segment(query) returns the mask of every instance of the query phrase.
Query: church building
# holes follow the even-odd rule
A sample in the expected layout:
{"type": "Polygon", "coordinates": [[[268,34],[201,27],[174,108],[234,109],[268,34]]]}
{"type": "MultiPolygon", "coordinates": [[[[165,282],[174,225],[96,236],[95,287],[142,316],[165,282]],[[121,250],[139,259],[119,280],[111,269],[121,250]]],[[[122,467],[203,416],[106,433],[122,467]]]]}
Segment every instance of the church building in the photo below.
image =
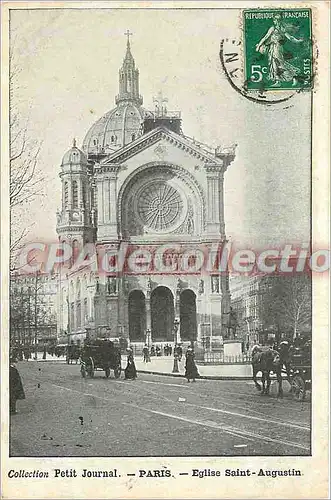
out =
{"type": "Polygon", "coordinates": [[[126,52],[119,74],[119,92],[115,99],[115,107],[99,119],[87,133],[80,149],[75,143],[64,155],[60,169],[62,189],[62,203],[57,215],[57,233],[60,240],[79,250],[87,243],[95,245],[96,251],[120,253],[125,249],[138,249],[144,259],[148,250],[154,257],[162,246],[167,261],[160,266],[151,267],[148,272],[134,272],[125,265],[114,274],[82,266],[61,275],[59,280],[58,329],[59,341],[82,342],[85,337],[105,336],[112,338],[125,338],[131,343],[165,343],[197,341],[205,345],[213,339],[226,338],[230,301],[228,275],[203,272],[185,272],[190,264],[173,266],[173,260],[182,258],[186,248],[207,249],[226,243],[224,216],[224,175],[229,165],[234,159],[234,148],[212,148],[186,136],[183,131],[180,112],[169,111],[161,94],[155,101],[155,108],[152,112],[144,108],[139,86],[139,73],[132,55],[128,33],[126,52]],[[162,265],[168,265],[174,272],[162,272],[162,265]]]}

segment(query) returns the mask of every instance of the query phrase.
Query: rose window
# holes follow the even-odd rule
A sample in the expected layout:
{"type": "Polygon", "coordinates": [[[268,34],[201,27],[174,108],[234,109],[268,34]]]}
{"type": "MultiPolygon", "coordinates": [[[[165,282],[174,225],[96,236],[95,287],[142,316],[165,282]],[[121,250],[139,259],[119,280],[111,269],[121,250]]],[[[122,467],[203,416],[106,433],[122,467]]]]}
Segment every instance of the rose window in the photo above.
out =
{"type": "Polygon", "coordinates": [[[184,201],[179,191],[167,181],[159,180],[150,183],[141,190],[138,197],[136,209],[139,218],[143,225],[151,230],[162,232],[171,228],[175,225],[178,220],[182,217],[184,209],[184,201]]]}

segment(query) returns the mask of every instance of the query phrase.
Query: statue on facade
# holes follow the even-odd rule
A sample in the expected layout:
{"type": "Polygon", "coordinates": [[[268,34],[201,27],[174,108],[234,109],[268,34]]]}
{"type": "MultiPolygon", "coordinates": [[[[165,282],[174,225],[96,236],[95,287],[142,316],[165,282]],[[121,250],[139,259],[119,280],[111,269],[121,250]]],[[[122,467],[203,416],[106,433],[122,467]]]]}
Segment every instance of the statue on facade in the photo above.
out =
{"type": "Polygon", "coordinates": [[[152,290],[152,283],[151,278],[148,278],[147,285],[147,289],[146,294],[148,298],[150,298],[152,290]]]}
{"type": "Polygon", "coordinates": [[[109,293],[111,294],[115,294],[117,290],[117,281],[115,277],[114,277],[110,279],[109,286],[109,293]]]}
{"type": "Polygon", "coordinates": [[[220,293],[219,278],[219,276],[212,276],[211,279],[211,283],[212,293],[220,293]]]}
{"type": "Polygon", "coordinates": [[[181,292],[181,283],[180,279],[178,279],[176,289],[176,296],[177,300],[179,300],[181,292]]]}
{"type": "Polygon", "coordinates": [[[123,290],[125,295],[128,295],[129,293],[129,283],[127,279],[124,279],[123,284],[123,290]]]}
{"type": "Polygon", "coordinates": [[[199,286],[198,291],[200,295],[204,293],[204,281],[202,278],[199,283],[199,286]]]}

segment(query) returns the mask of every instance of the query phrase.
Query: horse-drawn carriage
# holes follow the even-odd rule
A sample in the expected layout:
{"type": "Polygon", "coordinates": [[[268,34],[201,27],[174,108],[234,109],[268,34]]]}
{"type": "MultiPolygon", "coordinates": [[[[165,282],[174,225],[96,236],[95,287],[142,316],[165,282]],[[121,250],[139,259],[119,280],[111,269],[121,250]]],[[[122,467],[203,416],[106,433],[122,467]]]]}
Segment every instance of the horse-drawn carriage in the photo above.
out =
{"type": "Polygon", "coordinates": [[[104,370],[106,378],[109,378],[111,370],[113,370],[115,378],[119,378],[121,373],[121,355],[120,346],[116,344],[112,341],[107,339],[97,339],[85,345],[82,350],[81,355],[81,374],[84,379],[87,376],[93,377],[96,370],[104,370]]]}
{"type": "Polygon", "coordinates": [[[73,361],[76,361],[76,365],[77,364],[81,354],[81,349],[78,345],[72,344],[68,344],[66,348],[66,360],[67,364],[72,364],[73,361]]]}
{"type": "Polygon", "coordinates": [[[294,348],[291,354],[290,363],[290,378],[291,388],[292,394],[294,399],[298,401],[303,401],[305,398],[307,390],[311,390],[311,348],[310,344],[294,348]]]}
{"type": "Polygon", "coordinates": [[[307,390],[311,389],[311,347],[310,342],[300,346],[291,346],[289,342],[282,341],[277,351],[270,347],[254,346],[252,350],[252,360],[253,378],[255,385],[258,390],[262,390],[262,394],[269,395],[269,390],[271,382],[270,375],[270,371],[276,375],[278,384],[278,397],[283,397],[283,392],[282,386],[283,378],[283,374],[287,376],[288,380],[291,385],[291,392],[294,399],[302,402],[305,398],[307,390]],[[257,381],[256,375],[260,370],[262,373],[262,388],[257,381]]]}

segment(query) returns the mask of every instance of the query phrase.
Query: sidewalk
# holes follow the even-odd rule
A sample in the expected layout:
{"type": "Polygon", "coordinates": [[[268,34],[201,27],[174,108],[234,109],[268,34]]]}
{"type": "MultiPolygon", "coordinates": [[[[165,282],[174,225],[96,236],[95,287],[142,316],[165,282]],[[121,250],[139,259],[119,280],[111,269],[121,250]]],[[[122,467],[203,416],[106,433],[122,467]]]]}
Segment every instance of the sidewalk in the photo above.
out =
{"type": "MultiPolygon", "coordinates": [[[[247,380],[252,378],[252,369],[250,364],[246,364],[202,365],[197,364],[198,371],[201,379],[230,380],[247,380]]],[[[144,363],[140,356],[135,356],[135,362],[137,371],[141,373],[147,373],[161,375],[170,375],[180,377],[184,377],[185,371],[185,358],[182,358],[182,361],[178,363],[179,373],[172,373],[174,361],[172,356],[152,357],[150,363],[144,363]]],[[[126,364],[126,357],[122,356],[122,367],[125,368],[126,364]]]]}
{"type": "MultiPolygon", "coordinates": [[[[201,379],[228,380],[251,380],[252,376],[252,369],[250,364],[230,364],[208,365],[201,365],[197,364],[198,369],[201,379]]],[[[183,357],[181,362],[178,362],[179,373],[172,373],[174,361],[173,356],[151,357],[151,361],[148,363],[144,363],[141,356],[136,355],[135,358],[136,367],[138,372],[143,373],[180,377],[184,377],[185,373],[185,358],[183,357]]],[[[46,360],[42,359],[44,353],[38,353],[38,362],[43,362],[66,363],[66,359],[64,355],[59,357],[46,355],[46,360]]],[[[124,369],[126,365],[126,355],[122,355],[122,368],[124,369]]],[[[31,362],[35,356],[33,355],[31,362]]],[[[76,364],[74,360],[72,364],[76,364]]]]}

